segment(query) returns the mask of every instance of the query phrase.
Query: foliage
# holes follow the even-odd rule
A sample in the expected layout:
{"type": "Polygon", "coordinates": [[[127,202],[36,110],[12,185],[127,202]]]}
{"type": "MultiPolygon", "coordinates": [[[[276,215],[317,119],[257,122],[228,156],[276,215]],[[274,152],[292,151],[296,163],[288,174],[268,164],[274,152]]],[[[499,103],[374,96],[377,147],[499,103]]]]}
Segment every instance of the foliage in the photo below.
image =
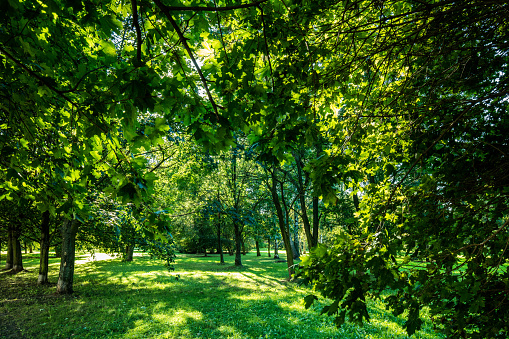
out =
{"type": "MultiPolygon", "coordinates": [[[[337,206],[335,217],[344,227],[329,249],[319,245],[306,260],[302,274],[334,302],[325,312],[339,315],[338,324],[348,317],[358,322],[368,318],[365,300],[390,290],[391,296],[384,300],[397,314],[408,308],[406,327],[409,334],[420,328],[420,310],[427,305],[450,337],[494,337],[507,335],[509,319],[507,262],[508,258],[508,118],[508,6],[507,2],[410,0],[362,1],[264,0],[233,5],[231,1],[194,1],[185,5],[157,0],[108,1],[9,1],[1,3],[0,30],[0,200],[33,200],[39,210],[81,221],[94,233],[96,224],[86,222],[96,206],[91,203],[97,191],[144,209],[142,233],[150,239],[169,232],[160,211],[168,211],[175,236],[200,233],[203,215],[202,206],[217,198],[233,226],[238,251],[243,230],[256,229],[256,217],[247,212],[264,197],[258,165],[262,163],[273,170],[272,198],[284,204],[294,197],[312,196],[314,208],[320,203],[337,206]],[[407,269],[396,260],[401,256],[422,261],[426,267],[407,269]],[[279,175],[285,172],[296,179],[290,194],[279,175]],[[209,153],[181,140],[183,130],[209,153]],[[205,172],[212,172],[218,179],[204,178],[205,172]],[[258,164],[252,158],[253,149],[258,153],[258,164]],[[349,201],[351,193],[355,214],[349,201]]],[[[277,209],[280,229],[288,249],[288,205],[277,209]]],[[[305,212],[306,198],[299,201],[305,212]]]]}
{"type": "Polygon", "coordinates": [[[343,38],[349,43],[337,45],[338,54],[351,44],[360,45],[353,54],[345,51],[344,61],[337,60],[334,65],[339,70],[358,67],[345,84],[352,85],[341,89],[342,100],[337,108],[336,127],[326,133],[345,131],[327,154],[310,166],[325,198],[335,183],[346,183],[363,198],[356,216],[361,232],[340,234],[334,246],[316,248],[305,261],[303,275],[320,291],[334,299],[327,313],[338,313],[337,320],[341,324],[346,314],[358,321],[368,318],[364,302],[367,297],[379,297],[383,290],[389,289],[392,296],[385,300],[396,314],[409,310],[405,326],[409,334],[420,328],[419,311],[427,304],[436,320],[446,325],[443,331],[450,337],[506,337],[508,332],[507,291],[507,198],[507,142],[501,131],[507,129],[507,26],[501,16],[507,14],[508,6],[469,1],[451,4],[427,2],[386,2],[377,10],[359,2],[354,6],[341,8],[335,28],[350,24],[341,18],[364,13],[343,38]],[[395,259],[401,255],[423,261],[423,266],[407,269],[395,259]]]}

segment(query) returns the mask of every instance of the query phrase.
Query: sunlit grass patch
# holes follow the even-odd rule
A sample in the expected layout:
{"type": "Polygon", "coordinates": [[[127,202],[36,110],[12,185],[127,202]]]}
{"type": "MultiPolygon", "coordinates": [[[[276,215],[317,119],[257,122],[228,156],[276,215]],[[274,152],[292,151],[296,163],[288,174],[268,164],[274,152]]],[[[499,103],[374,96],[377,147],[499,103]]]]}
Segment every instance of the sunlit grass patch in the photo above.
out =
{"type": "MultiPolygon", "coordinates": [[[[272,259],[249,254],[243,257],[244,267],[234,267],[234,257],[225,256],[226,263],[220,266],[218,256],[179,255],[175,267],[175,272],[168,272],[161,261],[153,260],[148,256],[138,256],[130,263],[123,262],[118,258],[101,261],[86,261],[76,266],[75,283],[75,295],[68,297],[54,296],[58,266],[50,269],[50,280],[54,285],[42,287],[36,285],[38,257],[29,258],[25,266],[32,269],[15,276],[0,275],[0,286],[7,294],[0,294],[0,313],[7,314],[26,337],[73,338],[293,338],[407,338],[404,330],[398,325],[404,322],[403,317],[393,317],[379,300],[368,303],[373,320],[361,327],[349,323],[338,329],[334,326],[332,318],[318,315],[326,301],[320,301],[307,311],[301,301],[310,289],[286,281],[286,263],[277,263],[272,259]]],[[[438,338],[428,321],[424,330],[412,337],[425,339],[438,338]]]]}

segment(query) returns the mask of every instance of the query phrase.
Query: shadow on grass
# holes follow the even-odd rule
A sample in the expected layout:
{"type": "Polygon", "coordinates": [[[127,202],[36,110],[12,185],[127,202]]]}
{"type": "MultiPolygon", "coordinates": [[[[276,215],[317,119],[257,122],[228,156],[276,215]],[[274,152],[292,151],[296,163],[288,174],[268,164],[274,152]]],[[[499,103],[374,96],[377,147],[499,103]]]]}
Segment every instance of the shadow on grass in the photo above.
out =
{"type": "MultiPolygon", "coordinates": [[[[161,261],[136,256],[135,261],[127,263],[117,259],[89,262],[77,266],[74,285],[76,294],[64,298],[55,295],[55,286],[39,286],[35,284],[37,272],[27,272],[15,277],[0,278],[0,314],[10,314],[25,337],[80,338],[324,338],[405,338],[403,331],[393,325],[401,319],[388,319],[373,325],[369,324],[362,328],[350,324],[336,330],[331,318],[321,317],[313,310],[305,310],[301,303],[302,297],[309,292],[283,280],[286,276],[286,263],[275,263],[272,259],[253,256],[243,256],[244,267],[233,266],[233,257],[225,256],[226,265],[218,265],[219,258],[214,256],[192,256],[180,255],[175,266],[176,272],[168,272],[161,261]]],[[[58,270],[51,272],[50,281],[56,281],[58,270]]],[[[420,338],[435,338],[424,333],[420,338]]]]}

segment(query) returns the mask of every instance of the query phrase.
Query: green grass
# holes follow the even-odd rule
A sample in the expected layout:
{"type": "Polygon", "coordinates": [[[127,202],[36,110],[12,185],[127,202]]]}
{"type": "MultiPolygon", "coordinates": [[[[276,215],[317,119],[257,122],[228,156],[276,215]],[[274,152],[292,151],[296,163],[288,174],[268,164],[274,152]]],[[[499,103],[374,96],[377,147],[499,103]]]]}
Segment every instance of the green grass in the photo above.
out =
{"type": "MultiPolygon", "coordinates": [[[[38,256],[33,255],[23,260],[28,271],[13,276],[0,271],[0,325],[0,337],[5,337],[46,338],[312,338],[408,338],[399,325],[405,320],[395,317],[379,302],[369,302],[372,320],[362,327],[347,324],[338,329],[332,323],[332,318],[318,315],[323,304],[319,303],[306,311],[301,300],[310,290],[286,281],[286,263],[277,263],[265,256],[259,258],[253,253],[242,257],[244,268],[233,267],[233,257],[225,255],[226,265],[218,265],[218,256],[178,255],[174,273],[167,272],[162,262],[150,259],[147,255],[135,257],[133,263],[124,263],[117,259],[83,263],[76,266],[74,285],[75,295],[64,297],[55,295],[59,259],[50,258],[50,286],[37,286],[38,256]]],[[[429,320],[422,330],[411,338],[442,338],[434,333],[429,320]]]]}

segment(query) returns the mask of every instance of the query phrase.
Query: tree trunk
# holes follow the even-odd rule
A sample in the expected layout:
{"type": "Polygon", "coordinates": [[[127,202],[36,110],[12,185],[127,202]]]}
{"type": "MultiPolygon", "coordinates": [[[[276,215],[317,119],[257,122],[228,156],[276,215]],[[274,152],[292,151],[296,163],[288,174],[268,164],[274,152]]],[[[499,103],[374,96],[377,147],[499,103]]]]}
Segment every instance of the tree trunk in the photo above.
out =
{"type": "Polygon", "coordinates": [[[13,233],[13,229],[10,225],[8,228],[7,251],[7,253],[5,269],[12,269],[13,267],[13,237],[14,239],[13,233]]]}
{"type": "Polygon", "coordinates": [[[218,245],[217,250],[220,256],[220,263],[223,264],[224,264],[224,257],[222,248],[221,235],[221,231],[220,222],[219,222],[216,227],[217,227],[217,237],[218,245]]]}
{"type": "Polygon", "coordinates": [[[271,257],[270,249],[270,245],[271,243],[270,238],[268,238],[267,245],[268,257],[271,257]]]}
{"type": "Polygon", "coordinates": [[[33,245],[31,241],[28,245],[29,250],[29,254],[30,252],[32,255],[33,251],[33,245]]]}
{"type": "Polygon", "coordinates": [[[132,245],[130,245],[126,246],[126,252],[125,261],[127,262],[131,262],[133,261],[134,247],[135,247],[133,243],[132,245]]]}
{"type": "Polygon", "coordinates": [[[242,235],[241,232],[240,227],[237,221],[233,223],[235,235],[235,266],[242,266],[241,257],[241,239],[242,235]]]}
{"type": "Polygon", "coordinates": [[[314,196],[312,200],[313,204],[313,238],[312,236],[313,242],[312,247],[316,247],[318,245],[318,241],[319,221],[319,198],[314,196]]]}
{"type": "Polygon", "coordinates": [[[49,230],[50,215],[49,211],[45,211],[42,215],[41,229],[40,242],[40,263],[38,280],[38,284],[44,284],[48,283],[49,257],[49,249],[50,245],[49,230]]]}
{"type": "Polygon", "coordinates": [[[71,221],[66,219],[63,223],[61,230],[62,234],[62,251],[60,268],[59,277],[57,285],[57,294],[71,294],[73,291],[73,282],[75,259],[75,243],[76,235],[78,230],[79,222],[75,219],[71,221]]]}
{"type": "Polygon", "coordinates": [[[257,240],[256,238],[255,243],[257,255],[257,257],[261,256],[259,242],[258,238],[257,240]]]}
{"type": "Polygon", "coordinates": [[[59,244],[54,247],[55,255],[56,258],[61,258],[62,254],[62,248],[61,241],[59,244]]]}
{"type": "Polygon", "coordinates": [[[241,241],[242,251],[242,255],[246,255],[246,252],[245,241],[243,238],[241,241]]]}
{"type": "Polygon", "coordinates": [[[23,270],[22,253],[22,249],[21,244],[19,239],[15,236],[13,240],[13,266],[12,268],[14,272],[19,272],[23,270]]]}
{"type": "Polygon", "coordinates": [[[298,187],[297,187],[301,212],[302,219],[305,233],[307,242],[309,248],[312,248],[314,242],[313,235],[311,231],[311,225],[308,217],[306,201],[305,200],[305,192],[304,183],[302,179],[303,174],[302,171],[302,164],[300,160],[300,156],[297,156],[296,159],[297,175],[297,179],[298,187]]]}
{"type": "Polygon", "coordinates": [[[300,256],[300,243],[298,233],[298,220],[296,216],[295,219],[295,224],[293,228],[293,236],[291,240],[292,249],[293,253],[293,257],[294,259],[298,259],[300,256]]]}
{"type": "Polygon", "coordinates": [[[290,241],[285,222],[285,220],[281,206],[279,197],[277,191],[276,181],[277,181],[276,177],[275,172],[271,172],[271,177],[272,181],[271,190],[272,197],[276,210],[279,225],[280,229],[283,239],[285,247],[287,260],[288,271],[289,275],[289,279],[291,279],[294,272],[294,266],[293,255],[290,243],[290,241]]]}
{"type": "Polygon", "coordinates": [[[12,268],[14,272],[19,272],[23,270],[22,254],[22,250],[21,243],[19,239],[20,234],[19,230],[19,226],[15,228],[14,227],[12,234],[13,234],[12,245],[13,246],[12,250],[13,258],[12,264],[12,268]]]}

